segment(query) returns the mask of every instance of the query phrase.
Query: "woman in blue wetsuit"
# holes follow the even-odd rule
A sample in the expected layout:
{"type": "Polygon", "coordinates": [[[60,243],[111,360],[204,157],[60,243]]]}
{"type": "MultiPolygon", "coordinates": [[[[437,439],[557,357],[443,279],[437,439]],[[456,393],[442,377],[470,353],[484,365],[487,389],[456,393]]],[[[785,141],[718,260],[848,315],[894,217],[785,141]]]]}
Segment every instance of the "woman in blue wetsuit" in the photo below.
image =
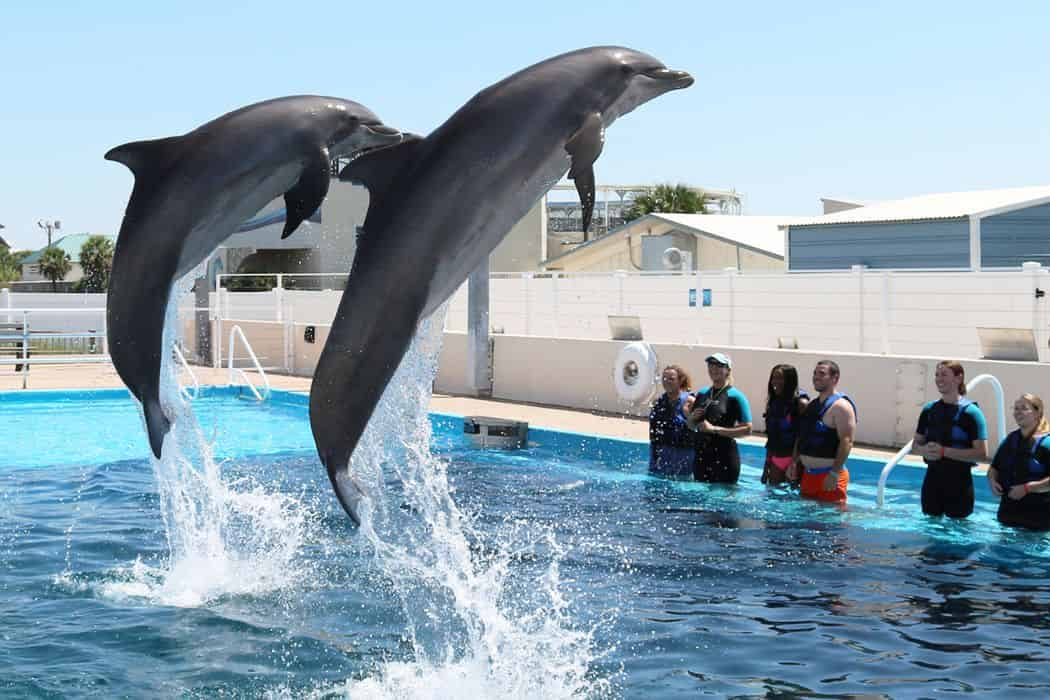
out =
{"type": "Polygon", "coordinates": [[[974,506],[974,492],[972,470],[976,463],[987,459],[987,430],[985,418],[976,404],[965,398],[966,388],[964,369],[958,361],[946,360],[936,365],[935,384],[942,398],[927,404],[921,412],[913,442],[913,453],[923,456],[927,466],[921,492],[922,512],[928,515],[966,518],[972,513],[974,506]]]}
{"type": "Polygon", "coordinates": [[[675,478],[686,478],[692,476],[695,450],[693,433],[688,429],[683,407],[690,395],[691,379],[684,369],[674,364],[666,366],[662,373],[662,384],[664,392],[653,404],[649,418],[650,458],[649,471],[654,474],[675,478]]]}
{"type": "Polygon", "coordinates": [[[772,486],[780,485],[787,481],[787,471],[794,463],[795,442],[798,436],[798,419],[808,404],[808,394],[798,388],[798,376],[796,368],[787,364],[778,364],[772,368],[768,382],[766,409],[764,416],[767,436],[765,462],[761,481],[772,486]]]}
{"type": "Polygon", "coordinates": [[[737,483],[740,471],[740,459],[736,439],[750,434],[752,418],[748,402],[744,394],[732,386],[730,357],[722,353],[716,353],[706,358],[711,385],[699,391],[688,400],[684,408],[687,413],[690,428],[696,431],[699,441],[694,469],[694,478],[698,481],[725,483],[737,483]]]}
{"type": "Polygon", "coordinates": [[[993,493],[1001,498],[997,516],[1000,522],[1007,525],[1042,531],[1050,531],[1050,435],[1050,425],[1044,415],[1044,403],[1040,397],[1024,393],[1014,404],[1014,416],[1019,428],[1008,435],[999,448],[987,473],[989,484],[993,493]]]}

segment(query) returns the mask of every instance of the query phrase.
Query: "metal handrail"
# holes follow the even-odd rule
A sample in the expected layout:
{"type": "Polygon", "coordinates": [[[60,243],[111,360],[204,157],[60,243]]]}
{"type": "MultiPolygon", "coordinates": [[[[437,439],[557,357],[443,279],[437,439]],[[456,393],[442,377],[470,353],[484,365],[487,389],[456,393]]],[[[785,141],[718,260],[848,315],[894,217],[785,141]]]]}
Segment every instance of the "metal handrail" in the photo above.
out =
{"type": "Polygon", "coordinates": [[[180,391],[189,399],[195,399],[199,396],[200,386],[198,379],[196,375],[187,361],[178,344],[173,346],[174,354],[182,366],[189,374],[193,383],[193,391],[191,395],[188,389],[180,383],[180,391]]]}
{"type": "MultiPolygon", "coordinates": [[[[971,380],[967,385],[967,394],[983,382],[989,382],[993,387],[996,396],[997,408],[997,425],[1000,444],[1005,437],[1006,433],[1005,404],[1003,387],[997,378],[989,374],[982,374],[971,380]]],[[[909,440],[907,444],[887,462],[880,474],[877,489],[877,506],[881,508],[884,503],[884,489],[890,473],[897,464],[911,451],[914,440],[909,440]]]]}
{"type": "Polygon", "coordinates": [[[232,386],[234,382],[234,373],[239,372],[241,377],[259,401],[269,398],[271,394],[271,389],[268,378],[246,337],[239,325],[234,325],[230,330],[228,341],[228,385],[232,386]],[[264,390],[261,394],[242,369],[233,367],[235,343],[235,337],[239,337],[262,380],[264,386],[264,390]]]}

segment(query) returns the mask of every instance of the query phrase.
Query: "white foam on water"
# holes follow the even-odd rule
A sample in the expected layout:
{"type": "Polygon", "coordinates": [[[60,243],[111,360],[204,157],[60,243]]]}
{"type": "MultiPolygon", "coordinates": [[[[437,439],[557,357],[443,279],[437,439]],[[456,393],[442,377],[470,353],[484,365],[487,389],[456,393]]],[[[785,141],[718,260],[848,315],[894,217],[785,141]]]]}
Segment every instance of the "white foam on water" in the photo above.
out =
{"type": "Polygon", "coordinates": [[[98,585],[103,597],[138,597],[163,605],[191,607],[203,605],[222,596],[260,594],[293,587],[309,574],[309,567],[301,553],[308,537],[308,525],[317,518],[314,508],[300,499],[250,480],[225,478],[190,404],[181,393],[171,352],[178,332],[176,290],[167,312],[163,345],[164,350],[161,374],[161,403],[172,422],[159,460],[149,453],[157,484],[169,555],[155,567],[136,561],[133,565],[111,572],[113,579],[98,585]]]}
{"type": "Polygon", "coordinates": [[[527,697],[562,698],[605,695],[609,684],[587,676],[595,657],[592,632],[573,627],[558,566],[562,555],[552,534],[526,521],[506,521],[496,530],[482,530],[455,504],[445,462],[430,454],[431,432],[428,411],[442,337],[444,308],[422,324],[412,345],[386,390],[352,459],[352,472],[361,484],[371,485],[368,498],[362,502],[360,535],[368,539],[380,569],[400,593],[408,624],[405,635],[412,645],[413,660],[385,662],[373,677],[348,682],[344,689],[347,697],[378,698],[527,697]],[[536,558],[549,563],[525,583],[511,575],[512,558],[543,551],[536,558]],[[384,478],[394,483],[383,489],[384,478]]]}

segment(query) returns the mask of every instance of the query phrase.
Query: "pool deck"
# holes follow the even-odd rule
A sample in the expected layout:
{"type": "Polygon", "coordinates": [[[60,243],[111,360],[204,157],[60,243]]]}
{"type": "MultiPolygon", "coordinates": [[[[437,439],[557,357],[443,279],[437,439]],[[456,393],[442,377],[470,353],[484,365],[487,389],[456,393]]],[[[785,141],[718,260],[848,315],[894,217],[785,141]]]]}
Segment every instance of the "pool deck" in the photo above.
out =
{"type": "MultiPolygon", "coordinates": [[[[606,437],[644,441],[648,439],[648,421],[636,417],[501,400],[435,394],[429,407],[433,412],[457,415],[473,415],[525,421],[532,426],[599,435],[606,437]]],[[[28,382],[28,390],[99,389],[123,387],[122,382],[111,364],[93,364],[89,365],[41,365],[32,369],[28,382]]],[[[271,386],[276,389],[307,393],[310,388],[311,378],[267,373],[271,386]]],[[[228,370],[202,367],[193,367],[200,385],[227,385],[228,370]]],[[[22,377],[6,366],[0,374],[0,391],[22,390],[22,377]]],[[[895,451],[875,448],[857,447],[853,452],[854,456],[885,461],[891,458],[895,451]]],[[[764,444],[764,438],[756,435],[742,440],[754,444],[764,444]]],[[[249,378],[258,383],[258,374],[248,371],[249,378]]],[[[904,463],[922,464],[910,459],[904,463]]]]}

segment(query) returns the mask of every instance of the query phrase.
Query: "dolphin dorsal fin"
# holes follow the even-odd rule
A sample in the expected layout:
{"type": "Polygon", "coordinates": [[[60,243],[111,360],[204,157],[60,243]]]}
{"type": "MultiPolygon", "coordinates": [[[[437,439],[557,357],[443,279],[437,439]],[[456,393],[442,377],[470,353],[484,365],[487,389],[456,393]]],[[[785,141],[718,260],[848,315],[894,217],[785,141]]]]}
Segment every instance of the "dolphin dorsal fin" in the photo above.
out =
{"type": "Polygon", "coordinates": [[[169,137],[159,139],[131,142],[115,147],[105,154],[104,159],[121,163],[128,167],[134,174],[137,180],[155,175],[165,170],[176,158],[180,150],[182,137],[169,137]]]}
{"type": "Polygon", "coordinates": [[[371,202],[379,200],[388,189],[395,176],[409,163],[416,159],[421,151],[423,138],[413,134],[405,134],[403,140],[396,144],[368,151],[355,158],[340,172],[339,177],[341,181],[361,184],[369,190],[371,202]]]}

